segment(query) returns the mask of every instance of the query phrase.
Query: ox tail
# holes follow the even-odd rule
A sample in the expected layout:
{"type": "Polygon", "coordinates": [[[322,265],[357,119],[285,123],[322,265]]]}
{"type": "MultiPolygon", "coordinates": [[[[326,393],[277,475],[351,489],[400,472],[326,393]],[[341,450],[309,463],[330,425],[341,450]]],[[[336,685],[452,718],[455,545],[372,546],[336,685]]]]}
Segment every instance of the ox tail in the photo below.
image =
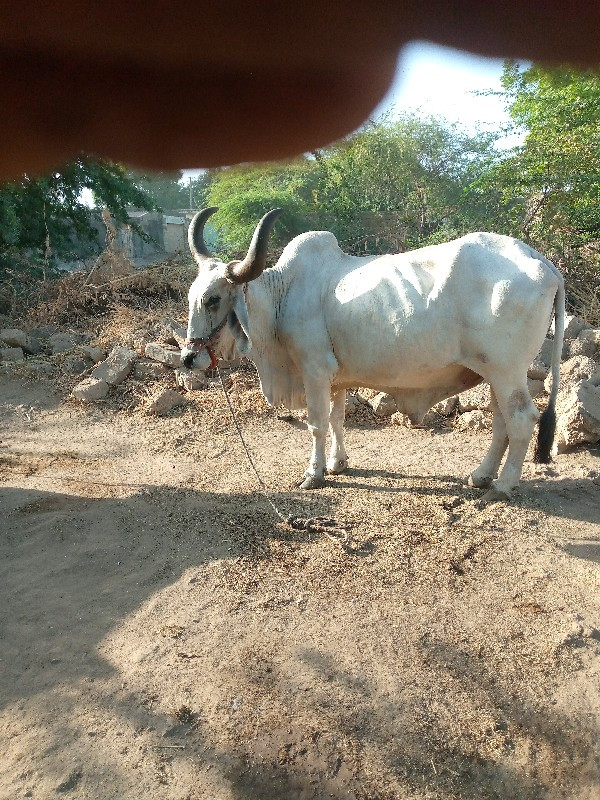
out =
{"type": "Polygon", "coordinates": [[[551,463],[551,451],[556,429],[556,401],[558,392],[560,375],[560,364],[562,352],[565,324],[565,291],[562,275],[559,275],[559,286],[554,299],[554,309],[555,329],[551,361],[552,381],[552,386],[547,406],[539,420],[537,440],[534,453],[534,463],[551,463]]]}

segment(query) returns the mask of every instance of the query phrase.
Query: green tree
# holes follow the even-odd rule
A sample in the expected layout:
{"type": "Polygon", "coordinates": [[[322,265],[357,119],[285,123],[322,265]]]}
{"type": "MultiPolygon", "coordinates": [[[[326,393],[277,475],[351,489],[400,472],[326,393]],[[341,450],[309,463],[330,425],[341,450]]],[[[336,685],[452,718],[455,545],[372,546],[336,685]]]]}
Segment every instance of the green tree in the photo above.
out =
{"type": "Polygon", "coordinates": [[[516,131],[524,134],[524,142],[478,180],[484,196],[498,195],[496,222],[503,230],[527,241],[557,264],[565,275],[568,306],[594,325],[600,324],[600,73],[596,71],[579,71],[567,68],[545,68],[538,65],[523,67],[515,62],[506,62],[502,79],[507,105],[516,131]]]}
{"type": "Polygon", "coordinates": [[[243,166],[219,170],[214,173],[207,203],[219,207],[219,213],[212,220],[218,229],[221,249],[229,255],[246,250],[258,220],[269,210],[276,207],[284,209],[284,214],[273,231],[271,241],[274,248],[281,248],[294,236],[312,226],[306,224],[313,214],[314,208],[313,191],[318,163],[305,157],[294,161],[281,164],[243,166]]]}
{"type": "Polygon", "coordinates": [[[82,158],[49,176],[35,179],[25,175],[19,181],[0,187],[0,270],[13,269],[29,269],[38,264],[51,271],[55,257],[66,259],[84,256],[91,252],[96,233],[92,223],[93,212],[84,200],[83,191],[89,190],[97,206],[108,209],[117,224],[128,222],[127,207],[132,205],[147,209],[155,207],[151,197],[131,180],[122,166],[106,161],[95,161],[82,158]]]}
{"type": "Polygon", "coordinates": [[[155,173],[146,173],[132,172],[128,175],[134,183],[151,197],[157,209],[162,210],[167,210],[187,208],[189,201],[189,194],[181,181],[183,176],[181,170],[174,173],[159,172],[155,173]]]}
{"type": "Polygon", "coordinates": [[[517,128],[525,132],[524,144],[518,148],[504,161],[496,176],[498,184],[502,189],[505,207],[511,207],[511,224],[515,233],[560,257],[562,250],[573,250],[600,238],[600,73],[591,71],[582,72],[566,68],[548,69],[535,65],[524,69],[514,62],[506,62],[502,79],[510,114],[517,128]]]}
{"type": "Polygon", "coordinates": [[[474,137],[467,136],[459,128],[434,119],[423,120],[413,116],[407,116],[398,120],[373,123],[344,142],[325,151],[321,160],[322,176],[318,199],[330,226],[346,249],[355,252],[384,252],[404,250],[460,235],[471,227],[470,211],[473,207],[464,191],[481,169],[499,157],[493,146],[493,137],[489,135],[474,137]]]}
{"type": "Polygon", "coordinates": [[[473,228],[473,220],[485,217],[484,189],[466,191],[479,175],[500,157],[493,147],[493,136],[468,137],[458,129],[438,121],[405,117],[400,120],[372,123],[342,142],[286,164],[244,166],[220,170],[214,174],[208,202],[221,208],[214,220],[220,231],[223,246],[229,254],[246,248],[257,221],[268,209],[279,206],[286,211],[274,231],[274,246],[281,246],[297,233],[312,229],[330,230],[336,234],[342,247],[350,252],[372,253],[398,251],[456,236],[473,228]]]}

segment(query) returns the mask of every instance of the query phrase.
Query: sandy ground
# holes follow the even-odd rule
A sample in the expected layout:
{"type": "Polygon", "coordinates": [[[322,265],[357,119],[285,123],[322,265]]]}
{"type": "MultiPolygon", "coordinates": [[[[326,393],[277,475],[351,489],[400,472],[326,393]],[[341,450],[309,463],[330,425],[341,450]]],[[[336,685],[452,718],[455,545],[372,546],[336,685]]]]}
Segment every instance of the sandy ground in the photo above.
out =
{"type": "Polygon", "coordinates": [[[511,503],[482,506],[479,493],[460,482],[482,457],[490,434],[406,429],[363,419],[348,423],[349,472],[329,479],[325,490],[306,493],[292,488],[309,458],[308,434],[301,420],[286,421],[265,410],[242,414],[241,423],[257,465],[282,513],[333,516],[351,531],[349,546],[314,532],[293,530],[280,523],[258,490],[217,386],[201,394],[203,399],[162,420],[102,407],[87,410],[54,393],[50,386],[4,375],[0,379],[0,742],[0,797],[183,800],[258,800],[344,798],[359,800],[520,798],[598,800],[600,791],[600,451],[594,448],[560,456],[550,469],[526,464],[522,488],[511,503]]]}

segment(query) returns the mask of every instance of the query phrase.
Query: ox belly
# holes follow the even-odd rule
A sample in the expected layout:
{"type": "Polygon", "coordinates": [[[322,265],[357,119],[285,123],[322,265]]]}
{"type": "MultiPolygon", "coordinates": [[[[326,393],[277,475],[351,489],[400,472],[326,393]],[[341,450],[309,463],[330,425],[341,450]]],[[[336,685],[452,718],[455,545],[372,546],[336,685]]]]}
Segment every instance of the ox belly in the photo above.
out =
{"type": "Polygon", "coordinates": [[[467,390],[483,382],[481,375],[461,365],[455,364],[438,369],[415,371],[407,369],[396,375],[389,374],[382,380],[366,379],[358,375],[350,377],[346,371],[339,373],[335,380],[333,388],[350,388],[354,386],[363,386],[378,391],[383,391],[394,397],[399,412],[406,414],[413,424],[419,424],[429,409],[438,402],[467,390]]]}

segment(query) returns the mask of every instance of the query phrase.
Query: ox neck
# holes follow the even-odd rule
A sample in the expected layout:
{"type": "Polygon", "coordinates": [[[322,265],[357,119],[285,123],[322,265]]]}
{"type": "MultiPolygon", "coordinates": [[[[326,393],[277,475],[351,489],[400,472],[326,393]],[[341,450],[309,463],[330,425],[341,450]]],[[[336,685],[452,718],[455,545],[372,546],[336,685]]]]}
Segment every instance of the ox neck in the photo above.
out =
{"type": "Polygon", "coordinates": [[[278,304],[286,292],[287,286],[286,275],[276,267],[272,267],[263,271],[259,278],[243,285],[243,289],[244,297],[252,299],[264,296],[270,304],[278,304]]]}

